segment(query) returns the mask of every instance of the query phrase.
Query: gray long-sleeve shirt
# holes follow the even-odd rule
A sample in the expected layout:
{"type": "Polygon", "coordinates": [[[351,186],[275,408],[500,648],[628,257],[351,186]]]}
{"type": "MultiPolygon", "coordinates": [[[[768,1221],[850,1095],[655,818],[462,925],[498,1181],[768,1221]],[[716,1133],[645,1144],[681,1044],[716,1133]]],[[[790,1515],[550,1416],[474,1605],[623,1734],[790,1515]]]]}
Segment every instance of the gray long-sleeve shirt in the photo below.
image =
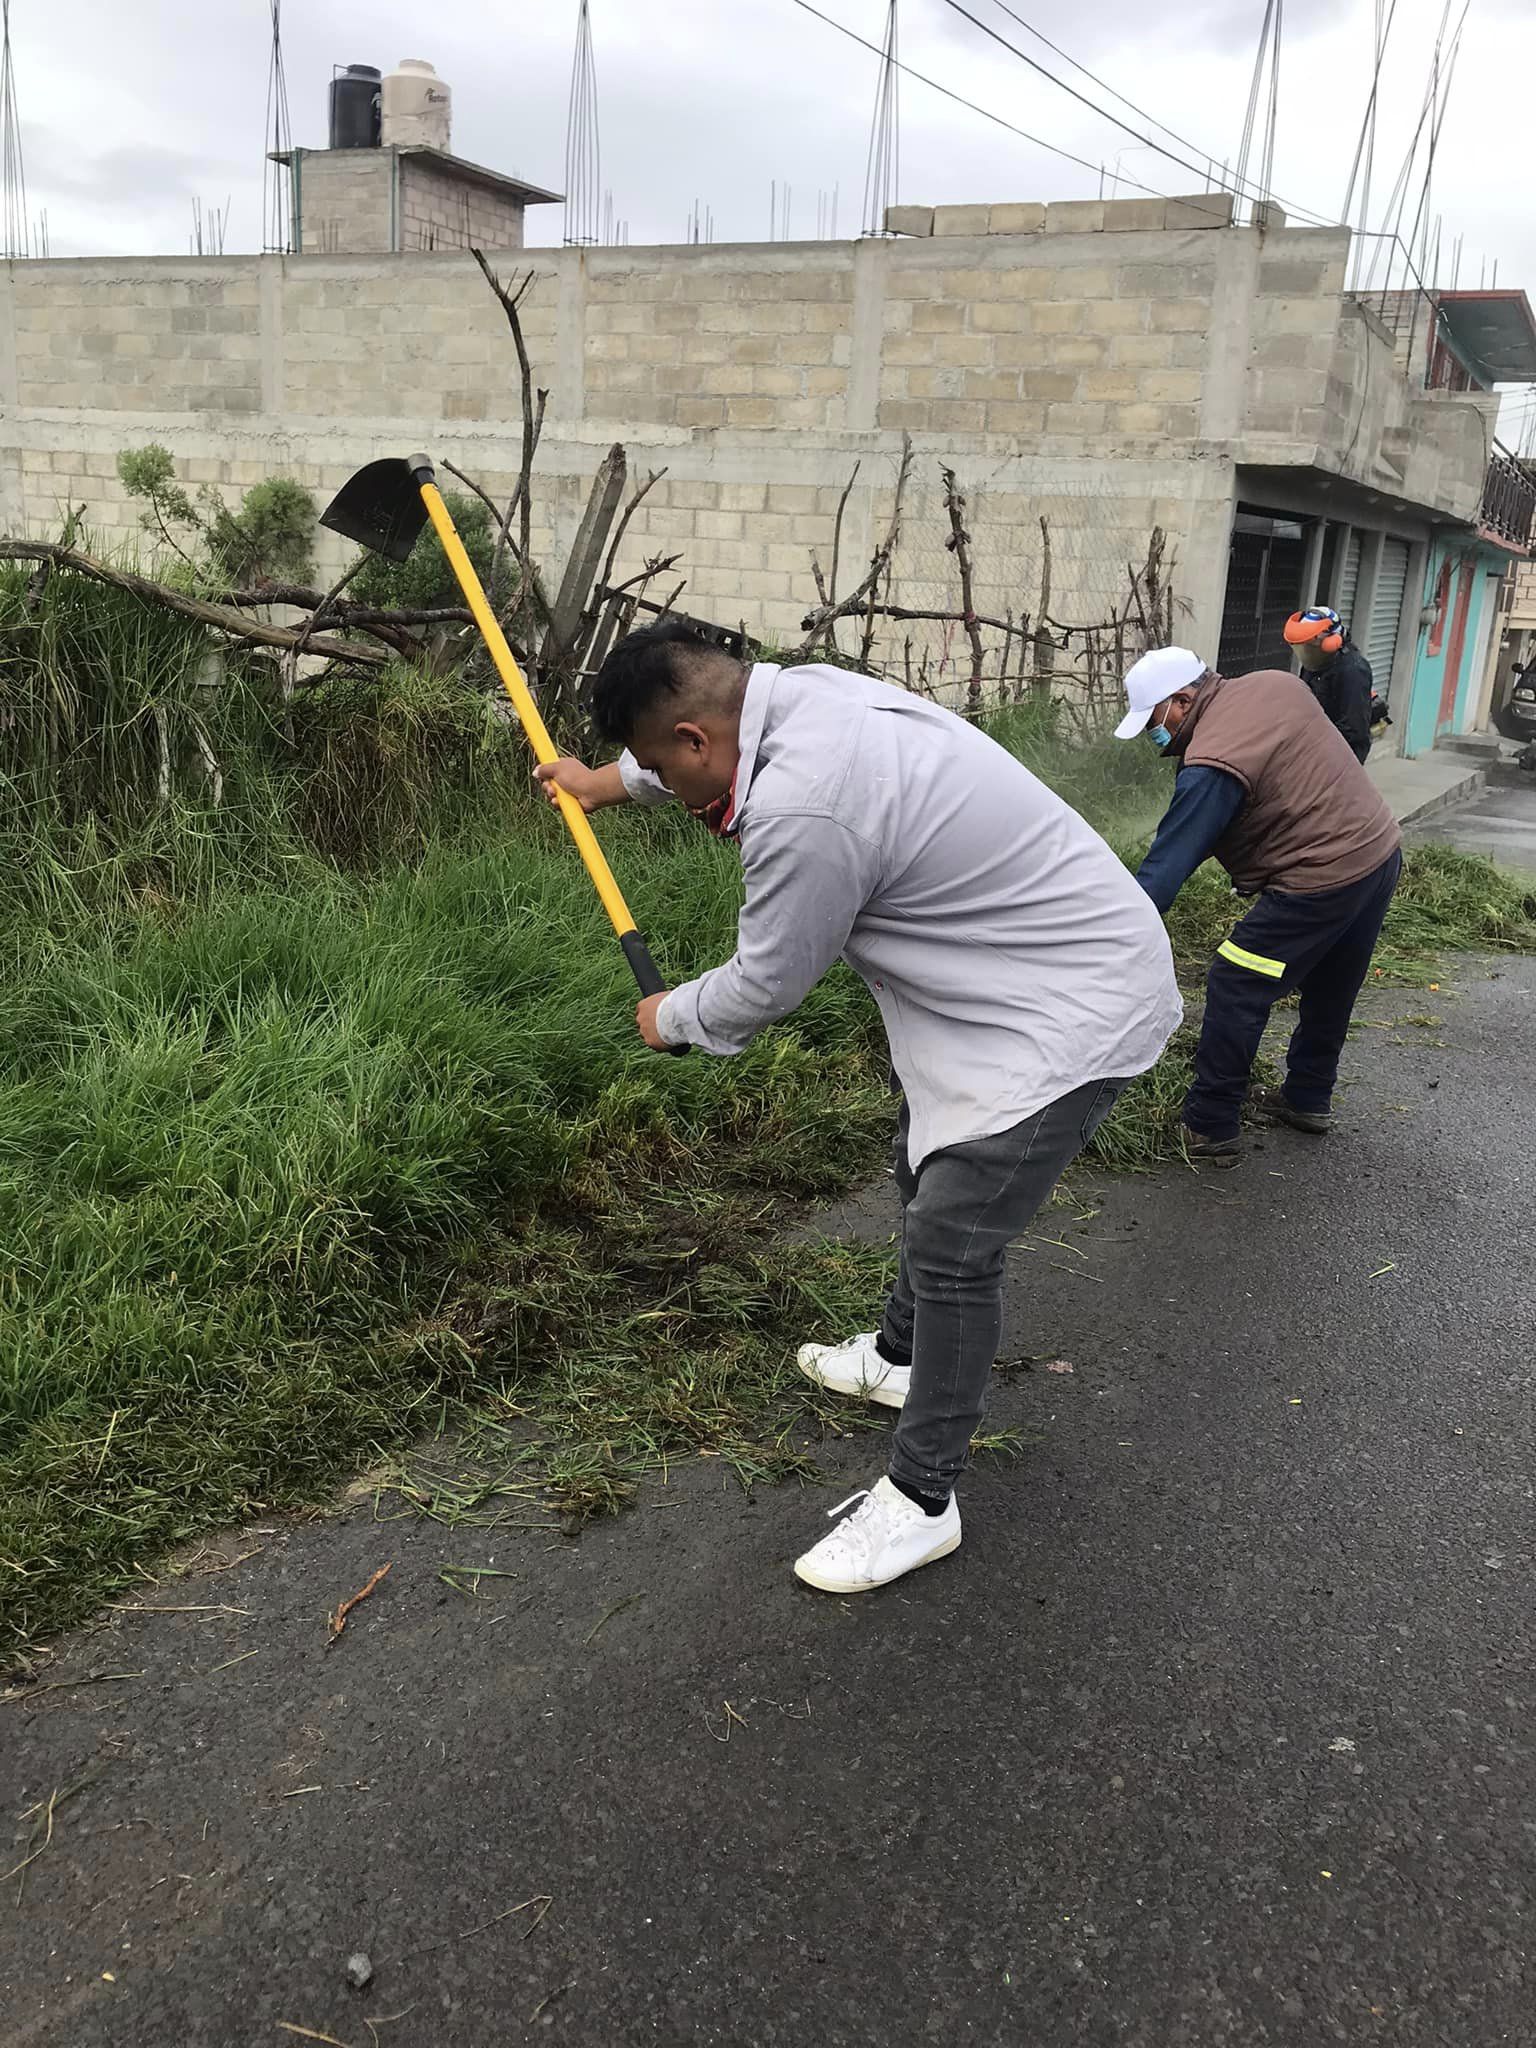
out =
{"type": "MultiPolygon", "coordinates": [[[[951,712],[901,689],[826,665],[785,669],[757,664],[745,692],[731,830],[738,836],[747,885],[735,954],[726,964],[669,993],[656,1020],[662,1036],[718,1054],[738,1053],[763,1027],[790,1013],[840,956],[865,980],[880,1008],[911,1114],[909,1153],[915,1169],[929,1153],[1002,1131],[1089,1080],[1134,1075],[1153,1065],[1183,1015],[1169,945],[1155,908],[1109,847],[1073,810],[989,737],[951,712]]],[[[626,755],[620,765],[629,793],[640,801],[664,801],[667,790],[626,755]]]]}

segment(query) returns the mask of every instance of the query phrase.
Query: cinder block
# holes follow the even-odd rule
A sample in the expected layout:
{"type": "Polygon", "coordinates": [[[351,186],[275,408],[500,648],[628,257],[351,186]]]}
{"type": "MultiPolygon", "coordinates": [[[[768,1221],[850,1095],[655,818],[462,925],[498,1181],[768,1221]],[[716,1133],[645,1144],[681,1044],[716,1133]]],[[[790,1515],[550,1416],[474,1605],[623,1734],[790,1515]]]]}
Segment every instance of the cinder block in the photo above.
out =
{"type": "Polygon", "coordinates": [[[1045,424],[1045,407],[1041,404],[1014,401],[988,404],[986,432],[1013,435],[1037,436],[1043,433],[1045,424]]]}
{"type": "Polygon", "coordinates": [[[1151,371],[1139,373],[1138,395],[1144,400],[1167,403],[1196,403],[1200,398],[1202,381],[1200,373],[1195,371],[1151,371]]]}
{"type": "Polygon", "coordinates": [[[718,486],[718,504],[721,511],[748,513],[766,513],[767,497],[767,485],[763,483],[737,483],[725,482],[718,486]]]}
{"type": "Polygon", "coordinates": [[[1210,306],[1208,300],[1191,298],[1178,300],[1152,302],[1149,307],[1148,324],[1154,332],[1203,332],[1208,328],[1210,321],[1210,306]]]}
{"type": "Polygon", "coordinates": [[[1118,430],[1128,435],[1167,438],[1169,408],[1153,403],[1138,402],[1117,407],[1114,423],[1118,430]]]}
{"type": "Polygon", "coordinates": [[[1173,338],[1164,334],[1125,334],[1114,338],[1111,348],[1111,364],[1130,368],[1163,369],[1172,367],[1173,338]]]}
{"type": "Polygon", "coordinates": [[[1031,300],[1050,296],[1060,288],[1060,272],[1054,267],[1049,268],[1035,265],[999,269],[991,275],[991,287],[986,296],[993,299],[1031,300]]]}
{"type": "Polygon", "coordinates": [[[1234,216],[1234,196],[1226,192],[1210,192],[1193,195],[1170,197],[1166,202],[1165,225],[1170,230],[1231,227],[1234,216]]]}
{"type": "MultiPolygon", "coordinates": [[[[958,333],[965,328],[967,310],[964,305],[937,300],[912,303],[904,302],[898,307],[886,307],[887,313],[901,312],[909,316],[910,331],[925,333],[958,333]]],[[[973,313],[983,308],[972,308],[973,313]]]]}
{"type": "Polygon", "coordinates": [[[1006,203],[990,206],[988,232],[994,235],[1016,235],[1040,233],[1045,227],[1046,208],[1043,203],[1006,203]]]}
{"type": "Polygon", "coordinates": [[[1048,203],[1045,215],[1045,231],[1050,234],[1099,232],[1103,230],[1105,201],[1061,201],[1048,203]]]}
{"type": "Polygon", "coordinates": [[[1106,407],[1101,403],[1059,403],[1048,406],[1046,426],[1048,434],[1079,435],[1095,435],[1103,432],[1106,416],[1106,407]]]}
{"type": "Polygon", "coordinates": [[[929,414],[932,431],[942,433],[978,433],[985,430],[985,406],[980,402],[948,399],[932,401],[929,406],[929,414]]]}
{"type": "Polygon", "coordinates": [[[1108,353],[1109,343],[1093,335],[1063,335],[1051,337],[1050,358],[1051,367],[1079,369],[1097,367],[1103,364],[1108,353]]]}
{"type": "Polygon", "coordinates": [[[1034,401],[1057,402],[1071,401],[1077,396],[1078,378],[1076,374],[1063,371],[1046,370],[1025,373],[1023,378],[1024,396],[1034,401]]]}
{"type": "Polygon", "coordinates": [[[1075,300],[1055,300],[1039,303],[1033,310],[1033,325],[1035,332],[1043,334],[1072,334],[1080,332],[1087,322],[1087,309],[1083,303],[1075,300]]]}
{"type": "Polygon", "coordinates": [[[1096,369],[1085,371],[1079,380],[1080,397],[1086,401],[1101,401],[1129,405],[1137,401],[1140,395],[1137,378],[1134,372],[1096,369]]]}
{"type": "Polygon", "coordinates": [[[967,399],[977,399],[985,401],[1016,402],[1022,397],[1021,378],[1019,373],[987,371],[964,372],[959,395],[967,399]]]}
{"type": "Polygon", "coordinates": [[[882,399],[878,409],[878,422],[881,428],[898,431],[927,432],[930,425],[930,405],[928,401],[903,399],[882,399]]]}
{"type": "Polygon", "coordinates": [[[1105,202],[1103,226],[1105,232],[1160,231],[1166,226],[1167,201],[1160,197],[1128,200],[1117,199],[1105,202]]]}
{"type": "Polygon", "coordinates": [[[1327,265],[1323,262],[1301,261],[1276,257],[1262,260],[1259,271],[1258,287],[1261,294],[1283,298],[1304,297],[1322,292],[1327,265]]]}
{"type": "Polygon", "coordinates": [[[732,427],[753,428],[771,427],[775,424],[777,412],[776,402],[770,399],[755,397],[733,397],[728,399],[726,408],[727,424],[732,427]]]}
{"type": "Polygon", "coordinates": [[[975,331],[983,333],[1002,333],[1026,331],[1031,327],[1030,308],[1026,303],[1014,299],[997,302],[976,302],[969,307],[970,324],[975,331]]]}
{"type": "Polygon", "coordinates": [[[970,236],[982,236],[988,233],[992,209],[986,205],[950,205],[936,207],[933,211],[932,234],[937,237],[970,236]]]}
{"type": "Polygon", "coordinates": [[[915,206],[891,206],[885,210],[884,223],[886,232],[894,235],[929,237],[934,233],[935,208],[915,206]]]}
{"type": "Polygon", "coordinates": [[[1115,337],[1143,332],[1147,324],[1147,302],[1139,299],[1117,298],[1094,304],[1093,321],[1096,331],[1115,337]]]}

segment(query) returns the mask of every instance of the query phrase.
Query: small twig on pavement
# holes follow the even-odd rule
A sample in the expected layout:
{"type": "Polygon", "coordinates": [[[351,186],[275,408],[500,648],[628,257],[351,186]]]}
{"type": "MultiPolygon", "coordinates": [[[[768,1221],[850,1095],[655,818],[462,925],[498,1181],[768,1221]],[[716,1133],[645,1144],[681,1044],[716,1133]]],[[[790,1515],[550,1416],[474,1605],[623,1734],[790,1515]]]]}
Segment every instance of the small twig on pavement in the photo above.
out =
{"type": "Polygon", "coordinates": [[[558,1987],[545,1995],[532,2010],[529,2016],[530,2025],[536,2019],[556,2000],[575,1988],[574,1981],[558,1987]]]}
{"type": "Polygon", "coordinates": [[[40,1686],[21,1686],[9,1688],[0,1696],[0,1700],[20,1703],[57,1690],[69,1690],[98,1683],[133,1680],[145,1676],[144,1670],[132,1671],[107,1671],[91,1673],[75,1678],[56,1681],[40,1686]]]}
{"type": "Polygon", "coordinates": [[[278,2029],[286,2033],[317,2042],[329,2044],[329,2048],[350,2048],[350,2044],[339,2041],[336,2037],[297,2024],[285,2022],[277,2022],[278,2029]]]}
{"type": "Polygon", "coordinates": [[[535,1916],[524,1931],[523,1939],[528,1939],[541,1923],[553,1904],[552,1895],[536,1895],[498,1914],[491,1919],[457,1937],[460,1942],[476,1937],[508,1918],[513,1917],[531,1908],[538,1908],[535,1916]]]}
{"type": "Polygon", "coordinates": [[[379,1569],[357,1593],[341,1602],[330,1618],[327,1647],[338,1639],[346,1626],[351,1611],[370,1596],[392,1569],[392,1561],[379,1569]]]}
{"type": "Polygon", "coordinates": [[[607,1622],[626,1609],[644,1598],[643,1592],[636,1592],[621,1599],[609,1607],[599,1618],[585,1639],[585,1644],[590,1645],[607,1622]]]}

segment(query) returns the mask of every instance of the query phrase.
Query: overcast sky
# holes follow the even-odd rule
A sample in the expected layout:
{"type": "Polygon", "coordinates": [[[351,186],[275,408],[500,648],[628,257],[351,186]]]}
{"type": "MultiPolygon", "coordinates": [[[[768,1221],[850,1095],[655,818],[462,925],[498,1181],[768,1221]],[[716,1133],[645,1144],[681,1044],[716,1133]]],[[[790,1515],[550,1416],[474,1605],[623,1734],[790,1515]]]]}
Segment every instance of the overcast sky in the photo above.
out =
{"type": "MultiPolygon", "coordinates": [[[[271,10],[263,0],[12,0],[12,41],[31,215],[46,209],[52,254],[183,252],[195,202],[229,208],[228,249],[259,247],[271,10]]],[[[792,187],[792,235],[815,233],[819,195],[837,193],[839,235],[858,230],[877,60],[789,0],[592,0],[604,183],[634,242],[681,240],[696,197],[713,211],[716,240],[765,238],[773,181],[792,187]]],[[[286,69],[294,141],[324,147],[330,67],[360,60],[388,69],[406,54],[431,60],[453,89],[456,152],[558,191],[564,182],[565,117],[577,0],[283,0],[286,69]]],[[[962,0],[971,13],[1176,154],[1187,153],[1040,45],[1011,15],[1022,17],[1210,159],[1236,159],[1264,0],[1186,0],[1176,9],[1118,0],[962,0]]],[[[1444,217],[1444,250],[1464,234],[1463,286],[1498,259],[1500,284],[1536,288],[1536,207],[1531,206],[1530,126],[1516,81],[1536,82],[1536,4],[1531,0],[1472,0],[1438,160],[1434,206],[1444,217]]],[[[1341,207],[1370,80],[1373,0],[1288,0],[1274,182],[1280,197],[1333,219],[1341,207]]],[[[985,109],[1127,181],[1177,193],[1201,182],[1032,71],[942,0],[901,0],[902,59],[985,109]]],[[[918,203],[1096,196],[1101,174],[1064,161],[907,78],[900,85],[900,198],[918,203]]],[[[1382,209],[1420,112],[1444,0],[1398,0],[1381,101],[1376,180],[1382,209]]],[[[818,9],[875,42],[882,34],[887,0],[815,0],[818,9]]],[[[560,208],[530,213],[530,242],[561,239],[560,208]]]]}

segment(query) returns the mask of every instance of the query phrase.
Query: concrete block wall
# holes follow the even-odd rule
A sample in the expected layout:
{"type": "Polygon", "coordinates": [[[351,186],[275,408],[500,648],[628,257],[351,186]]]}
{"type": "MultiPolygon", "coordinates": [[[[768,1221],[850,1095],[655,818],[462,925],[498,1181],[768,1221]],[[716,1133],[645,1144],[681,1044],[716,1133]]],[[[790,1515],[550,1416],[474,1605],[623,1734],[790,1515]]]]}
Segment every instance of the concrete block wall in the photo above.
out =
{"type": "Polygon", "coordinates": [[[416,154],[400,158],[398,237],[401,250],[461,249],[478,246],[488,251],[521,250],[524,242],[524,207],[490,187],[477,185],[416,154]]]}
{"type": "Polygon", "coordinates": [[[292,178],[294,234],[297,248],[304,254],[351,253],[389,253],[394,246],[395,220],[393,153],[375,149],[296,151],[292,178]]]}
{"type": "MultiPolygon", "coordinates": [[[[1215,642],[1238,460],[1256,447],[1290,446],[1324,409],[1338,322],[1340,249],[1306,231],[1210,230],[1208,197],[1186,201],[989,209],[985,234],[938,232],[894,241],[532,252],[523,316],[537,384],[549,392],[536,500],[552,545],[568,536],[603,448],[622,439],[634,472],[667,471],[632,523],[622,567],[680,551],[688,605],[787,640],[814,599],[810,550],[827,566],[838,505],[853,473],[841,534],[842,589],[860,573],[883,528],[903,433],[912,435],[916,461],[895,585],[898,601],[938,606],[957,599],[937,467],[950,460],[969,494],[981,609],[1017,616],[1037,603],[1043,514],[1052,531],[1054,615],[1089,622],[1117,609],[1154,520],[1167,530],[1190,638],[1215,642]]],[[[117,450],[158,439],[175,453],[186,477],[231,491],[281,470],[326,495],[372,455],[429,447],[502,491],[517,472],[520,388],[504,315],[462,253],[337,257],[104,260],[17,264],[0,274],[0,495],[7,529],[48,528],[71,497],[108,536],[137,538],[137,516],[114,482],[117,450]]]]}

